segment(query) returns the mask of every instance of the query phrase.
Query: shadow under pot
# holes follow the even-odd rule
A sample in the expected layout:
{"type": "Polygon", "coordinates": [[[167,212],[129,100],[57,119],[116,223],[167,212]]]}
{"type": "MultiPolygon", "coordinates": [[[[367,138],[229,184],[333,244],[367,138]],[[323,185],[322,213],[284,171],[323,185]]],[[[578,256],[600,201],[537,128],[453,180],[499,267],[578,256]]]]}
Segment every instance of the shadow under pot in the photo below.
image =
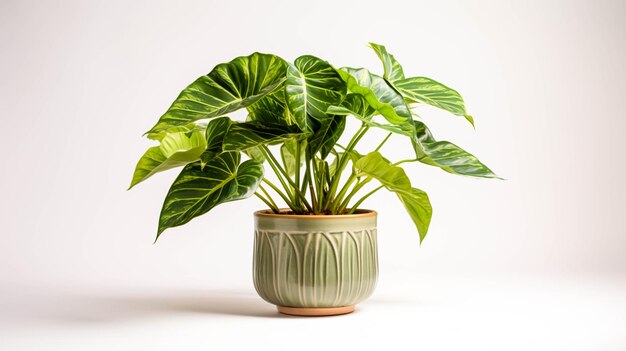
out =
{"type": "Polygon", "coordinates": [[[280,313],[304,316],[323,316],[345,314],[354,311],[355,305],[371,295],[375,287],[378,273],[377,234],[377,212],[369,210],[360,210],[350,215],[295,215],[286,213],[274,214],[271,210],[255,211],[255,231],[253,269],[254,286],[259,295],[268,302],[276,305],[280,313]]]}

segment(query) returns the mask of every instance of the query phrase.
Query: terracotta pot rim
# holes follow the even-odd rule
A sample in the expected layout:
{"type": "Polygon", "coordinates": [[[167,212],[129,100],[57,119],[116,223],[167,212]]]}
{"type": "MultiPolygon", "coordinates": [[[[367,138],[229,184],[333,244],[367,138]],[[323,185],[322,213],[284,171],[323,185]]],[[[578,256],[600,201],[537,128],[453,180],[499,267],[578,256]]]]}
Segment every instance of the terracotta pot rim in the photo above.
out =
{"type": "MultiPolygon", "coordinates": [[[[254,212],[255,217],[269,218],[294,219],[314,220],[335,219],[348,219],[377,217],[377,212],[373,210],[367,209],[357,209],[354,214],[332,215],[315,215],[309,214],[305,215],[289,214],[285,214],[281,213],[277,214],[273,213],[271,209],[267,209],[263,210],[259,210],[254,212]]],[[[288,208],[281,208],[280,211],[283,212],[292,211],[288,208]]]]}

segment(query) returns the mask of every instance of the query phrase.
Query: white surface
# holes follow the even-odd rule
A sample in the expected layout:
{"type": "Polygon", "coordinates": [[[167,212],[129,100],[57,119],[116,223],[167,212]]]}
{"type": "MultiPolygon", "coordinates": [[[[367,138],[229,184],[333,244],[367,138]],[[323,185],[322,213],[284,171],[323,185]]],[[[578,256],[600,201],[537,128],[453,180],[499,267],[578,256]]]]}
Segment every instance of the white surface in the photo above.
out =
{"type": "MultiPolygon", "coordinates": [[[[364,338],[340,341],[347,346],[360,342],[372,349],[404,341],[429,349],[617,350],[626,348],[624,319],[626,260],[624,161],[626,118],[622,104],[626,90],[625,1],[436,1],[269,1],[257,2],[164,1],[0,2],[0,118],[2,122],[0,189],[0,349],[122,349],[170,349],[175,347],[227,349],[236,344],[312,347],[347,334],[364,338]],[[507,181],[483,181],[453,176],[426,166],[408,165],[413,184],[429,193],[435,211],[430,232],[421,248],[412,223],[393,194],[379,193],[365,205],[379,210],[381,277],[377,292],[353,315],[332,319],[273,318],[272,308],[254,296],[251,285],[252,211],[263,206],[255,199],[223,205],[183,227],[167,231],[156,245],[152,245],[160,206],[176,171],[160,174],[127,193],[134,164],[150,143],[140,138],[184,87],[218,63],[255,51],[272,52],[291,60],[302,54],[315,54],[337,65],[363,66],[380,73],[378,58],[366,47],[368,40],[385,44],[403,65],[407,74],[430,76],[460,91],[477,123],[474,132],[463,119],[430,109],[421,112],[437,138],[454,142],[477,155],[507,181]],[[295,340],[311,330],[321,337],[295,340]]],[[[395,137],[382,151],[392,161],[410,156],[408,141],[395,137]]],[[[359,146],[362,152],[373,149],[384,135],[376,132],[359,146]]]]}
{"type": "Polygon", "coordinates": [[[361,349],[367,350],[623,350],[626,346],[626,284],[596,277],[579,277],[567,279],[505,278],[465,278],[446,276],[420,276],[405,280],[381,279],[381,285],[374,295],[353,314],[334,317],[303,318],[279,315],[274,308],[257,297],[251,286],[223,289],[211,286],[134,288],[110,287],[104,290],[63,288],[51,290],[17,286],[3,292],[0,338],[0,347],[6,350],[37,350],[46,349],[79,350],[143,349],[158,350],[242,349],[277,350],[361,349]]]}

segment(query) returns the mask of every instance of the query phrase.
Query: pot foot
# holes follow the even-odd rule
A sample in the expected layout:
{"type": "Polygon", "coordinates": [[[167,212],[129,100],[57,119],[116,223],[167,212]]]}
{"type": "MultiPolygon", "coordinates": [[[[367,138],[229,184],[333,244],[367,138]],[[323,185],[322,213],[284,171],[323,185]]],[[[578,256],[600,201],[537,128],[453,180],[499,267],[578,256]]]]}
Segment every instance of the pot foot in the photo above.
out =
{"type": "Polygon", "coordinates": [[[322,308],[302,308],[281,306],[277,306],[278,311],[283,314],[301,316],[329,316],[347,314],[353,312],[355,308],[354,304],[349,306],[334,307],[322,308]]]}

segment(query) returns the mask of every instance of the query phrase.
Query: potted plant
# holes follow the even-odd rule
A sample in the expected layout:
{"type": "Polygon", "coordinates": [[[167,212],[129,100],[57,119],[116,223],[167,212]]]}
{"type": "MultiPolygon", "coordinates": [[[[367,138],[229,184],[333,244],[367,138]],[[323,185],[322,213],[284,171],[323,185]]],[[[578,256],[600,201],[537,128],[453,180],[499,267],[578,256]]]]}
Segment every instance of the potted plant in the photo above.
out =
{"type": "Polygon", "coordinates": [[[220,64],[184,89],[154,127],[146,133],[148,138],[158,141],[159,145],[149,148],[137,164],[130,188],[156,173],[175,167],[183,167],[168,192],[159,217],[157,239],[166,229],[184,224],[223,203],[255,196],[269,208],[255,212],[254,285],[261,298],[278,306],[280,312],[299,315],[328,315],[350,313],[355,305],[372,294],[377,278],[376,212],[360,208],[366,199],[383,188],[396,194],[415,224],[421,240],[426,236],[431,218],[432,210],[427,194],[414,186],[400,164],[408,162],[421,162],[453,174],[496,179],[495,174],[475,157],[452,143],[436,140],[425,124],[411,109],[418,104],[429,104],[463,117],[473,125],[473,119],[466,111],[463,100],[457,91],[426,77],[406,77],[402,67],[383,46],[371,43],[371,47],[382,61],[384,74],[380,76],[362,68],[336,68],[324,60],[306,54],[290,63],[275,55],[255,53],[220,64]],[[412,146],[410,158],[395,162],[387,159],[379,151],[388,138],[395,135],[407,138],[412,146]],[[384,129],[389,133],[372,151],[356,147],[371,127],[384,129]],[[360,126],[345,144],[340,143],[346,124],[355,122],[360,126]],[[247,109],[246,121],[235,121],[225,115],[240,109],[247,109]],[[265,166],[274,174],[267,176],[265,166]],[[364,188],[372,182],[379,186],[364,188]]]}

